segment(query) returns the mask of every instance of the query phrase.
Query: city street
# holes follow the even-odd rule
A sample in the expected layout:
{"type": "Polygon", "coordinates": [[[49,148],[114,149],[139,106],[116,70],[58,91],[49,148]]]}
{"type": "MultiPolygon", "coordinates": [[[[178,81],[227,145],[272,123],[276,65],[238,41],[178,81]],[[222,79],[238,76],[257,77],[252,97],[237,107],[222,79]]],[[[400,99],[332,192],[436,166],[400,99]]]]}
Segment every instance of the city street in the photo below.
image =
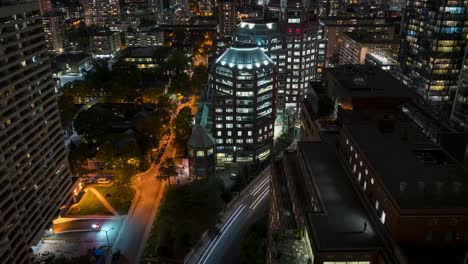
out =
{"type": "Polygon", "coordinates": [[[251,224],[253,224],[267,209],[270,185],[269,183],[270,177],[270,169],[268,167],[251,183],[246,187],[227,209],[223,222],[216,237],[212,239],[202,238],[204,242],[200,248],[197,248],[186,257],[185,263],[189,264],[224,263],[228,263],[228,259],[232,261],[236,256],[232,256],[232,249],[238,247],[243,232],[247,231],[251,224]]]}
{"type": "MultiPolygon", "coordinates": [[[[120,249],[122,256],[117,263],[139,263],[143,253],[149,234],[166,187],[167,187],[167,182],[156,181],[156,176],[158,173],[159,165],[153,163],[148,171],[134,176],[134,185],[135,189],[140,191],[140,197],[132,214],[127,216],[127,224],[125,222],[113,247],[114,250],[120,249]]],[[[161,159],[163,161],[166,157],[175,157],[175,150],[172,143],[168,145],[161,159]]],[[[179,105],[177,109],[173,114],[171,118],[172,120],[176,115],[180,109],[186,106],[193,106],[195,97],[192,97],[190,101],[184,104],[179,105]]],[[[170,135],[169,142],[173,140],[173,134],[170,135]]]]}

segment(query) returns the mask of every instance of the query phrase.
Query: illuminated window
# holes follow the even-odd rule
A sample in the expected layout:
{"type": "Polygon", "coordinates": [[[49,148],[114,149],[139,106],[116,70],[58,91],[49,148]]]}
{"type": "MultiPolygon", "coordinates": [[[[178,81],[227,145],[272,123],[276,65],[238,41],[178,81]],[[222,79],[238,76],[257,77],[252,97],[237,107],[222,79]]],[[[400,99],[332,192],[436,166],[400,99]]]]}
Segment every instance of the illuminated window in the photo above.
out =
{"type": "Polygon", "coordinates": [[[205,155],[204,151],[197,151],[196,154],[197,157],[204,157],[205,155]]]}
{"type": "Polygon", "coordinates": [[[377,211],[379,208],[379,203],[376,199],[375,203],[375,207],[377,211]]]}
{"type": "Polygon", "coordinates": [[[380,218],[380,219],[383,224],[385,224],[386,216],[386,214],[383,210],[380,218]]]}

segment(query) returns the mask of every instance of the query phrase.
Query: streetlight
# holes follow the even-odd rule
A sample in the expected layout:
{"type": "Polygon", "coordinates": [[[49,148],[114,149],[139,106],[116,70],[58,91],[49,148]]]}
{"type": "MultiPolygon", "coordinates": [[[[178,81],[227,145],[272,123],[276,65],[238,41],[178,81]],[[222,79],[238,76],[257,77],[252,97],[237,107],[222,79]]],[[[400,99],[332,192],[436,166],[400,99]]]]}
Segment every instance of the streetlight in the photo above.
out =
{"type": "Polygon", "coordinates": [[[108,238],[108,233],[109,231],[114,229],[113,227],[107,230],[101,229],[101,230],[105,232],[108,244],[108,246],[112,255],[113,255],[112,247],[110,245],[109,236],[108,238]]]}

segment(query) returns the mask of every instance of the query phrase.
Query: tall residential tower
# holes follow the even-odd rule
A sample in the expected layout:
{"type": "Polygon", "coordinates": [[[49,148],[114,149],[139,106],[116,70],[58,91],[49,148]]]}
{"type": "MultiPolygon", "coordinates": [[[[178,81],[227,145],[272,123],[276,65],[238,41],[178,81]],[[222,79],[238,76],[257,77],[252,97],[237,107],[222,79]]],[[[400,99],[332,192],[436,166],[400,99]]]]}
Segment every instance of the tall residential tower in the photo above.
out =
{"type": "Polygon", "coordinates": [[[443,0],[437,1],[407,0],[404,17],[403,38],[400,50],[400,63],[405,82],[421,96],[423,100],[436,108],[448,112],[451,108],[463,59],[463,51],[465,47],[468,29],[466,22],[468,17],[467,2],[463,0],[443,0]]]}
{"type": "Polygon", "coordinates": [[[47,51],[38,2],[34,1],[5,0],[0,2],[0,151],[0,259],[2,263],[13,263],[18,264],[31,262],[30,248],[37,243],[52,219],[60,213],[60,209],[71,197],[72,180],[64,146],[63,134],[47,51]]]}

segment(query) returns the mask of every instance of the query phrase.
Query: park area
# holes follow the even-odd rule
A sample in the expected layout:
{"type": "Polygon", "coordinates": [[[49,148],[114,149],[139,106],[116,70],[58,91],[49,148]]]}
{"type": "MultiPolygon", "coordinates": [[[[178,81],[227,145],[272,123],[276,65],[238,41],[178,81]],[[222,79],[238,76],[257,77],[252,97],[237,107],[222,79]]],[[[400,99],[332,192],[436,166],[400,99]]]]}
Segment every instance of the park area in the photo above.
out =
{"type": "Polygon", "coordinates": [[[105,186],[101,185],[90,185],[85,189],[85,193],[79,203],[71,207],[66,216],[81,215],[120,215],[127,214],[135,194],[135,191],[131,188],[122,188],[115,184],[105,186]]]}

